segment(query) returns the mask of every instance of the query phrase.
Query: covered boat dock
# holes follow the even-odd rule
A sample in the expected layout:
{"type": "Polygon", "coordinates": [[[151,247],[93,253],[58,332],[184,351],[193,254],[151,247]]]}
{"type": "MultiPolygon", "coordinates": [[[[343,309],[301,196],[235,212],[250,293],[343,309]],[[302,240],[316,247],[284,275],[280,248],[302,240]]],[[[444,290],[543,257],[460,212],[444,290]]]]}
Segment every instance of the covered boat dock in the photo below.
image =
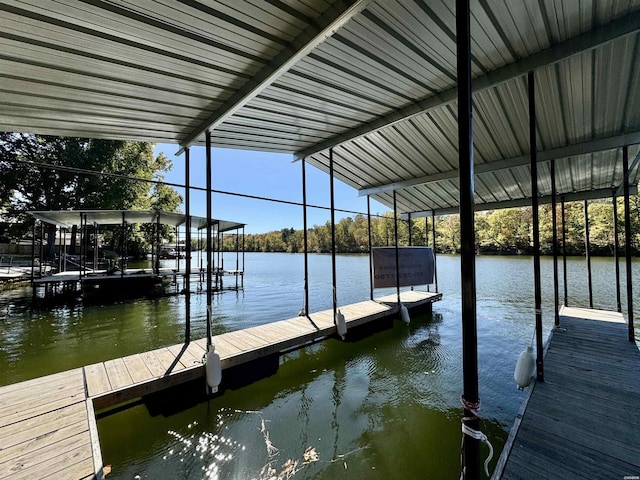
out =
{"type": "MultiPolygon", "coordinates": [[[[190,149],[205,146],[207,191],[212,192],[212,147],[291,153],[301,164],[302,178],[307,162],[330,174],[330,191],[336,178],[409,218],[430,217],[432,226],[443,214],[460,213],[461,233],[463,383],[461,416],[464,424],[462,478],[474,479],[482,477],[479,450],[481,430],[477,356],[474,217],[475,211],[531,205],[533,214],[534,300],[531,306],[536,325],[536,376],[539,385],[546,380],[540,287],[538,207],[546,201],[564,219],[564,202],[584,201],[588,246],[588,200],[614,199],[615,261],[618,267],[619,239],[623,237],[627,303],[616,307],[625,320],[626,343],[635,347],[634,292],[631,273],[630,195],[637,193],[640,161],[640,2],[547,0],[538,2],[491,0],[472,1],[370,0],[288,2],[275,0],[161,2],[21,0],[0,5],[0,75],[2,79],[0,128],[6,131],[172,143],[186,156],[185,194],[187,217],[190,212],[190,149]],[[618,215],[616,198],[624,199],[624,212],[618,215]]],[[[554,221],[554,324],[561,328],[558,259],[565,226],[554,221]]],[[[207,258],[207,278],[211,285],[213,259],[207,258]]],[[[628,354],[624,361],[629,369],[636,357],[628,354]]],[[[213,217],[209,193],[206,217],[213,217]]],[[[620,270],[614,280],[620,297],[620,270]]],[[[207,240],[211,239],[212,222],[207,222],[207,240]]],[[[556,462],[569,462],[557,453],[556,462]]]]}

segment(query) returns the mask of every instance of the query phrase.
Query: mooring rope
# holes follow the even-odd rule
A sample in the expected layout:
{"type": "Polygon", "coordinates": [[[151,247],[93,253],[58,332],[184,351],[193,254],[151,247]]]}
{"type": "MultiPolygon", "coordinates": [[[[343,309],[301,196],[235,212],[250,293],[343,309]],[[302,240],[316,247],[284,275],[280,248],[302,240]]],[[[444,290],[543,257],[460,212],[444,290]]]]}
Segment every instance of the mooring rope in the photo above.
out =
{"type": "MultiPolygon", "coordinates": [[[[471,402],[465,399],[463,395],[460,398],[463,408],[472,413],[472,416],[466,416],[462,418],[462,433],[482,442],[486,443],[489,449],[489,454],[484,463],[485,474],[490,478],[489,469],[489,463],[493,457],[493,448],[487,436],[482,432],[469,427],[465,422],[481,419],[479,412],[480,406],[480,399],[476,402],[471,402]]],[[[460,479],[464,480],[464,468],[461,473],[460,479]]],[[[464,443],[464,436],[461,442],[464,443]]]]}

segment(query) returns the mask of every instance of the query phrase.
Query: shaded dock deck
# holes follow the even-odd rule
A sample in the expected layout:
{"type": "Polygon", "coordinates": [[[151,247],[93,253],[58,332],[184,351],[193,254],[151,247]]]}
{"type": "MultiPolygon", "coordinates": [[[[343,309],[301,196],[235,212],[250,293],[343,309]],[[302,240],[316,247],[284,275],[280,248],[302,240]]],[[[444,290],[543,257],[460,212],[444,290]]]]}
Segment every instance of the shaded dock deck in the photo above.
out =
{"type": "Polygon", "coordinates": [[[565,308],[561,310],[560,328],[552,332],[544,359],[544,382],[537,382],[524,401],[492,479],[584,479],[637,478],[640,474],[640,445],[638,434],[640,430],[640,353],[636,344],[628,341],[627,327],[621,313],[580,308],[565,308]]]}
{"type": "MultiPolygon", "coordinates": [[[[94,411],[106,408],[200,378],[204,377],[202,358],[205,352],[206,339],[189,342],[187,347],[181,344],[103,362],[11,385],[0,387],[0,479],[53,478],[76,479],[102,478],[102,460],[94,411]]],[[[223,372],[233,367],[269,357],[277,358],[280,353],[336,334],[332,310],[325,310],[306,317],[298,317],[214,336],[213,341],[221,358],[223,372]]],[[[397,314],[396,295],[391,295],[372,301],[366,301],[340,307],[350,330],[397,314]]],[[[408,291],[401,294],[402,302],[410,309],[429,308],[432,303],[441,299],[442,293],[408,291]]]]}

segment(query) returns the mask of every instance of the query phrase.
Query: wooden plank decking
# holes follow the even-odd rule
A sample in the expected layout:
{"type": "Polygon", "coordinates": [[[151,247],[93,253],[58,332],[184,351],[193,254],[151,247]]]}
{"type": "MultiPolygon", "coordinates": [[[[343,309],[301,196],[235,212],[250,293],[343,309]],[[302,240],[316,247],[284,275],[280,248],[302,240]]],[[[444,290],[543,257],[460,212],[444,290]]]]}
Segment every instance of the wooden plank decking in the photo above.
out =
{"type": "Polygon", "coordinates": [[[561,313],[560,328],[553,331],[544,360],[544,381],[536,383],[517,418],[493,477],[497,479],[585,479],[621,479],[640,475],[640,410],[640,352],[636,344],[628,341],[626,323],[620,313],[579,308],[562,308],[561,313]]]}
{"type": "MultiPolygon", "coordinates": [[[[79,479],[101,477],[102,463],[94,411],[171,387],[204,376],[202,361],[206,346],[206,339],[189,342],[187,347],[181,344],[106,361],[80,368],[0,388],[0,479],[46,478],[79,479]]],[[[309,318],[299,317],[214,336],[212,340],[221,356],[222,370],[336,334],[332,309],[311,314],[309,318]]],[[[397,309],[394,295],[374,301],[367,301],[340,307],[349,329],[394,314],[397,309]]],[[[402,300],[409,309],[440,300],[442,294],[412,291],[402,293],[402,300]]]]}

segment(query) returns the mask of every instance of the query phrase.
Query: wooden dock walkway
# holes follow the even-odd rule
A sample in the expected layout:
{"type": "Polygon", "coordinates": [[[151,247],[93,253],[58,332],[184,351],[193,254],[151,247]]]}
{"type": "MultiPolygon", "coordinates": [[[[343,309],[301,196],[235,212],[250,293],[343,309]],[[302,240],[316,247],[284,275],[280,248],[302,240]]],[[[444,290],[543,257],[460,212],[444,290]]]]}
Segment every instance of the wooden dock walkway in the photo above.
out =
{"type": "Polygon", "coordinates": [[[552,332],[544,359],[544,382],[537,382],[532,388],[519,413],[492,479],[610,479],[637,478],[640,474],[640,410],[640,352],[635,342],[629,342],[626,324],[621,313],[580,308],[565,308],[561,310],[560,328],[552,332]]]}
{"type": "MultiPolygon", "coordinates": [[[[102,478],[102,461],[94,411],[102,409],[196,379],[205,377],[202,361],[206,346],[206,338],[189,342],[187,347],[181,344],[115,359],[60,373],[16,384],[0,387],[0,479],[53,478],[69,479],[102,478]]],[[[298,347],[336,334],[332,309],[311,314],[309,317],[299,317],[226,333],[213,337],[213,341],[220,356],[223,370],[298,347]]],[[[372,301],[366,301],[340,307],[349,329],[395,315],[397,311],[396,295],[392,295],[372,301]]],[[[441,299],[442,293],[408,291],[402,293],[401,300],[410,309],[423,308],[441,299]]]]}

